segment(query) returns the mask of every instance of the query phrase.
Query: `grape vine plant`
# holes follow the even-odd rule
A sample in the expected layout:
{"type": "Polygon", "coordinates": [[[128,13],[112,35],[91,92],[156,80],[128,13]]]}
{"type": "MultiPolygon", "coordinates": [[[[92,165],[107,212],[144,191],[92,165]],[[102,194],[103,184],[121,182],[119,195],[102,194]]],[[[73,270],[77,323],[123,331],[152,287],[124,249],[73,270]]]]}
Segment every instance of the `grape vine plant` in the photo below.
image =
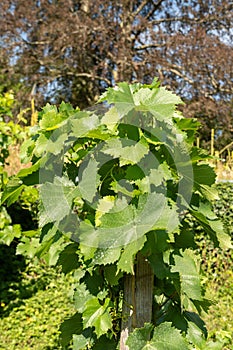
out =
{"type": "Polygon", "coordinates": [[[73,271],[76,282],[72,292],[76,313],[61,325],[61,343],[64,348],[83,349],[127,349],[139,350],[154,349],[161,350],[210,349],[217,348],[218,344],[208,341],[205,325],[200,316],[202,312],[207,311],[210,303],[205,297],[205,289],[201,277],[201,267],[196,254],[195,233],[189,217],[196,219],[216,246],[230,247],[230,237],[223,231],[223,226],[212,210],[211,200],[217,196],[214,186],[215,173],[208,163],[208,155],[201,149],[194,146],[195,135],[199,126],[197,120],[184,118],[177,108],[182,102],[179,97],[160,85],[156,78],[151,85],[119,83],[116,87],[107,89],[95,106],[89,110],[82,111],[64,102],[58,107],[47,104],[39,114],[39,125],[32,128],[30,137],[22,146],[21,155],[25,162],[31,161],[32,165],[22,170],[9,181],[1,200],[11,203],[16,200],[23,189],[28,186],[37,186],[40,192],[39,235],[38,231],[26,233],[16,249],[19,254],[32,253],[47,260],[51,265],[60,264],[65,274],[73,271]]]}

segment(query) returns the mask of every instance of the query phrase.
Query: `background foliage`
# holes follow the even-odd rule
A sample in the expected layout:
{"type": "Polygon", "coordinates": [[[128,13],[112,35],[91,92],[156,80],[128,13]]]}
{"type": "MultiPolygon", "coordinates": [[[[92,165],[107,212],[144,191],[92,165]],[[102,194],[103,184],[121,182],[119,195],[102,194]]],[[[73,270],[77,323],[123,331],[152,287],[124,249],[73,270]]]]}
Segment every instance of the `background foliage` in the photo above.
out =
{"type": "MultiPolygon", "coordinates": [[[[210,308],[208,315],[204,318],[207,324],[209,335],[212,339],[224,339],[225,346],[224,349],[233,349],[233,341],[232,337],[233,331],[233,275],[232,271],[233,267],[233,250],[224,250],[214,247],[200,230],[200,250],[202,257],[203,268],[206,274],[206,278],[204,281],[208,287],[207,289],[209,297],[213,300],[213,304],[210,308]]],[[[219,192],[219,200],[215,201],[214,204],[215,211],[223,221],[226,228],[229,232],[233,241],[233,185],[230,181],[226,183],[218,183],[217,188],[219,192]]],[[[198,227],[196,227],[197,233],[198,231],[198,227]]]]}
{"type": "Polygon", "coordinates": [[[232,2],[227,0],[191,0],[187,2],[179,0],[159,0],[107,1],[74,0],[64,1],[40,1],[28,0],[26,9],[24,0],[11,1],[1,0],[0,7],[0,31],[1,35],[0,54],[0,84],[3,90],[16,89],[20,101],[27,105],[32,95],[36,97],[37,106],[41,107],[47,102],[59,103],[63,100],[81,108],[93,105],[106,87],[113,86],[120,81],[150,83],[155,73],[163,83],[187,102],[184,112],[187,117],[195,116],[204,124],[200,130],[202,141],[208,142],[211,128],[216,128],[217,147],[221,147],[231,141],[232,137],[231,121],[232,117],[232,52],[232,2]]]}

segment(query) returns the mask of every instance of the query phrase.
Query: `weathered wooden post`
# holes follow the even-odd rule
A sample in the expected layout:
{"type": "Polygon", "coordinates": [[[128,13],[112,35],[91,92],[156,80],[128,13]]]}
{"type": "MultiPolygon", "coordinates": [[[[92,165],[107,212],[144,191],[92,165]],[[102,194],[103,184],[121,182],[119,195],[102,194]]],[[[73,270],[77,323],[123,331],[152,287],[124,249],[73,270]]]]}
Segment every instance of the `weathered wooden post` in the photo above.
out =
{"type": "Polygon", "coordinates": [[[146,258],[142,254],[138,253],[137,255],[135,267],[135,275],[126,275],[124,281],[124,297],[122,315],[121,337],[120,342],[120,350],[129,350],[128,346],[125,343],[129,334],[134,328],[138,328],[143,327],[145,322],[151,322],[152,316],[153,292],[154,279],[154,275],[150,265],[146,258]]]}

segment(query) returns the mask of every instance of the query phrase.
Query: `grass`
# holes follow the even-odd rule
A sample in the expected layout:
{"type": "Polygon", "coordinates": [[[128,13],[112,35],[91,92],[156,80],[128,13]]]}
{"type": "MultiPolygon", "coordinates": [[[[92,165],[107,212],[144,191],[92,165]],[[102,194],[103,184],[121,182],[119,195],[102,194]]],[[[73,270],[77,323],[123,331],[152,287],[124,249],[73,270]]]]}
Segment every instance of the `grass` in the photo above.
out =
{"type": "Polygon", "coordinates": [[[29,262],[23,267],[21,259],[19,259],[19,263],[22,270],[17,275],[21,277],[16,280],[5,281],[5,285],[1,285],[0,295],[1,299],[0,318],[0,349],[15,350],[56,350],[61,349],[59,342],[59,327],[63,320],[75,312],[69,296],[69,292],[73,281],[72,276],[65,276],[57,269],[48,267],[41,261],[36,260],[29,262]]]}
{"type": "Polygon", "coordinates": [[[219,275],[217,279],[209,277],[207,288],[207,297],[211,299],[213,303],[210,308],[208,314],[204,315],[204,319],[206,323],[210,339],[216,340],[220,340],[224,344],[222,349],[227,350],[233,350],[233,288],[233,273],[232,269],[223,272],[219,275]]]}

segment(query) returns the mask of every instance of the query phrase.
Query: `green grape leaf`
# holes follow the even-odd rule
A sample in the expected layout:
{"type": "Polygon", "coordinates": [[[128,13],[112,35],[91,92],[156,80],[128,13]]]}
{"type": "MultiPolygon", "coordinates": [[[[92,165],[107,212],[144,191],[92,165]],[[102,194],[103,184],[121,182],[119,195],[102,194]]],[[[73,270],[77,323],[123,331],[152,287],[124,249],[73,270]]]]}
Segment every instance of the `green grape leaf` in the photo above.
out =
{"type": "Polygon", "coordinates": [[[83,313],[83,312],[86,308],[86,303],[90,300],[94,298],[93,295],[92,296],[87,288],[85,283],[80,283],[82,284],[78,284],[75,286],[75,290],[73,296],[75,307],[78,312],[83,313]]]}
{"type": "Polygon", "coordinates": [[[48,131],[57,129],[59,127],[66,121],[67,117],[68,117],[66,113],[59,113],[56,106],[54,105],[46,104],[45,108],[44,106],[41,113],[42,117],[39,123],[40,128],[43,130],[48,130],[48,131]]]}
{"type": "Polygon", "coordinates": [[[76,243],[70,243],[72,244],[67,245],[64,250],[60,253],[59,258],[57,264],[62,266],[62,270],[64,273],[68,273],[78,268],[79,264],[78,263],[78,254],[77,256],[78,244],[76,243]]]}
{"type": "Polygon", "coordinates": [[[137,110],[142,111],[148,111],[152,113],[158,120],[170,121],[171,124],[172,120],[171,119],[174,115],[175,110],[177,104],[183,104],[182,100],[176,95],[169,91],[165,88],[162,87],[158,89],[157,88],[153,89],[145,88],[140,90],[134,94],[134,100],[137,110]]]}
{"type": "Polygon", "coordinates": [[[169,269],[165,264],[163,260],[163,254],[161,253],[153,253],[155,254],[151,254],[148,258],[149,261],[156,276],[160,279],[162,279],[168,276],[169,276],[169,269]]]}
{"type": "Polygon", "coordinates": [[[5,244],[9,246],[15,238],[20,238],[21,236],[21,226],[18,224],[16,224],[12,226],[10,225],[6,226],[2,231],[1,229],[0,236],[0,243],[5,244]]]}
{"type": "Polygon", "coordinates": [[[61,337],[60,335],[61,345],[64,347],[68,345],[72,339],[73,334],[81,334],[83,329],[82,319],[82,315],[81,314],[77,312],[77,313],[73,315],[73,316],[66,320],[62,323],[59,330],[61,331],[61,337]]]}
{"type": "Polygon", "coordinates": [[[126,196],[126,198],[125,197],[121,197],[126,199],[128,197],[130,198],[135,197],[135,196],[141,194],[139,190],[133,188],[132,183],[131,185],[130,181],[123,179],[119,180],[121,181],[113,181],[111,184],[111,188],[115,193],[119,195],[122,194],[126,196]]]}
{"type": "Polygon", "coordinates": [[[194,182],[194,186],[196,189],[200,189],[201,192],[200,186],[203,184],[204,185],[209,185],[209,186],[215,183],[216,175],[215,171],[214,170],[210,165],[206,164],[193,164],[193,170],[194,182]]]}
{"type": "Polygon", "coordinates": [[[108,154],[114,157],[115,158],[119,158],[120,160],[120,166],[123,166],[129,164],[135,164],[139,163],[142,158],[147,154],[148,154],[149,148],[147,144],[141,140],[138,142],[132,141],[134,140],[124,139],[112,139],[108,140],[103,148],[103,153],[108,154]]]}
{"type": "Polygon", "coordinates": [[[145,175],[143,171],[140,167],[141,166],[135,165],[131,165],[133,166],[128,166],[126,170],[126,174],[125,177],[126,179],[135,181],[137,180],[141,180],[143,179],[145,175]]]}
{"type": "Polygon", "coordinates": [[[74,334],[73,337],[73,344],[72,349],[75,350],[81,350],[86,349],[87,344],[89,348],[90,348],[89,346],[93,344],[92,343],[91,338],[88,338],[81,334],[78,335],[74,334]]]}
{"type": "Polygon", "coordinates": [[[54,221],[59,222],[66,216],[71,212],[72,204],[73,199],[80,195],[79,187],[75,187],[74,183],[70,180],[68,180],[64,177],[60,178],[55,176],[53,183],[47,182],[41,185],[40,190],[40,197],[42,201],[44,210],[43,225],[46,222],[52,222],[54,221]]]}
{"type": "Polygon", "coordinates": [[[91,266],[92,265],[105,265],[113,263],[118,260],[119,257],[121,253],[121,247],[111,248],[112,247],[108,247],[106,248],[98,248],[95,252],[95,254],[92,260],[91,266]]]}
{"type": "Polygon", "coordinates": [[[60,254],[66,246],[68,243],[63,241],[65,240],[61,237],[55,241],[51,242],[51,245],[48,251],[43,257],[45,259],[49,266],[54,266],[56,265],[59,258],[60,254]]]}
{"type": "Polygon", "coordinates": [[[81,240],[79,247],[80,253],[84,258],[84,260],[94,259],[93,258],[98,245],[95,240],[93,241],[92,242],[93,233],[95,236],[95,231],[93,231],[93,227],[89,225],[86,225],[89,227],[83,227],[86,226],[85,223],[81,223],[82,233],[80,236],[80,240],[81,240]],[[89,236],[88,232],[87,228],[91,229],[89,231],[90,235],[89,236]]]}
{"type": "Polygon", "coordinates": [[[20,170],[17,175],[19,178],[23,178],[27,177],[27,176],[32,174],[38,170],[40,169],[41,164],[41,160],[38,160],[37,162],[30,167],[29,168],[25,168],[20,170]]]}
{"type": "Polygon", "coordinates": [[[31,160],[32,155],[35,145],[35,141],[31,139],[28,139],[24,141],[20,148],[20,159],[22,163],[26,164],[30,162],[31,160]]]}
{"type": "MultiPolygon", "coordinates": [[[[185,319],[189,322],[191,322],[197,326],[202,332],[205,338],[207,338],[208,334],[205,322],[201,319],[200,315],[194,312],[188,311],[184,311],[183,313],[185,317],[185,319]]],[[[212,303],[211,301],[205,299],[202,301],[198,301],[200,302],[194,301],[193,302],[192,308],[194,304],[195,306],[196,308],[197,302],[201,308],[206,312],[207,312],[209,308],[212,303]]],[[[200,308],[199,309],[200,311],[200,308]]]]}
{"type": "Polygon", "coordinates": [[[104,275],[106,279],[111,286],[118,285],[119,283],[119,279],[123,277],[123,273],[122,272],[118,272],[117,274],[117,267],[114,263],[114,265],[107,265],[104,270],[104,275]]]}
{"type": "Polygon", "coordinates": [[[120,257],[120,258],[117,265],[118,269],[118,271],[120,270],[127,273],[134,274],[134,259],[137,252],[141,250],[144,245],[146,238],[147,237],[143,236],[142,237],[130,243],[126,246],[125,245],[124,250],[120,257]]]}
{"type": "Polygon", "coordinates": [[[106,332],[112,327],[112,321],[110,313],[110,299],[108,298],[107,297],[103,305],[99,304],[98,298],[93,298],[86,302],[86,308],[84,312],[83,313],[83,322],[84,328],[94,327],[95,328],[95,332],[98,338],[102,335],[107,333],[106,332]]]}
{"type": "Polygon", "coordinates": [[[116,108],[117,107],[112,107],[106,112],[102,118],[101,122],[106,125],[109,130],[113,131],[115,128],[117,124],[120,120],[120,116],[116,108]]]}
{"type": "MultiPolygon", "coordinates": [[[[218,219],[217,215],[215,213],[212,208],[212,205],[208,202],[202,203],[204,202],[200,202],[198,209],[199,212],[204,215],[207,219],[214,220],[218,219]]],[[[195,209],[197,209],[196,207],[195,209]]]]}
{"type": "Polygon", "coordinates": [[[34,144],[35,144],[34,150],[33,153],[36,157],[40,157],[46,152],[47,148],[47,147],[49,140],[50,133],[42,133],[44,134],[40,134],[40,135],[34,144]]]}
{"type": "Polygon", "coordinates": [[[128,206],[126,200],[122,199],[118,199],[112,204],[114,204],[112,208],[107,212],[104,213],[101,217],[100,226],[100,230],[102,226],[108,228],[118,227],[127,225],[129,222],[133,222],[134,221],[135,213],[136,210],[134,206],[129,204],[128,206]]]}
{"type": "Polygon", "coordinates": [[[109,139],[109,133],[105,128],[104,126],[100,126],[96,129],[91,130],[87,133],[86,137],[90,138],[91,139],[105,140],[109,139]]]}
{"type": "Polygon", "coordinates": [[[188,345],[185,340],[182,336],[179,330],[173,327],[171,322],[165,322],[154,328],[153,336],[150,342],[149,338],[152,330],[152,326],[149,324],[145,324],[144,328],[136,329],[128,336],[126,343],[129,347],[129,350],[182,350],[187,350],[189,349],[188,345]]]}
{"type": "Polygon", "coordinates": [[[163,229],[170,233],[174,233],[178,231],[178,227],[180,223],[176,205],[174,204],[170,206],[166,203],[164,203],[161,213],[153,228],[153,229],[158,230],[163,230],[163,229]]]}
{"type": "Polygon", "coordinates": [[[100,177],[98,174],[98,167],[99,163],[94,159],[90,158],[87,165],[83,171],[81,181],[80,179],[79,186],[78,185],[82,198],[90,202],[92,202],[93,199],[97,191],[97,188],[100,182],[100,177]]]}
{"type": "Polygon", "coordinates": [[[208,220],[210,226],[214,233],[215,231],[216,233],[216,235],[219,242],[220,247],[223,249],[232,249],[233,247],[232,243],[231,242],[231,236],[225,232],[223,224],[223,222],[219,220],[208,220]]]}
{"type": "Polygon", "coordinates": [[[101,218],[101,226],[95,227],[85,222],[80,222],[79,233],[79,238],[82,245],[92,247],[122,247],[142,237],[146,233],[156,227],[160,216],[163,212],[166,200],[163,194],[152,193],[151,195],[140,196],[137,209],[131,204],[125,207],[123,211],[111,212],[104,214],[101,218]]]}
{"type": "MultiPolygon", "coordinates": [[[[232,248],[231,237],[225,232],[223,224],[220,220],[209,220],[205,211],[205,215],[203,215],[203,213],[196,210],[190,210],[191,214],[195,217],[205,230],[210,236],[212,240],[215,244],[217,247],[219,244],[222,249],[230,249],[232,248]]],[[[211,214],[212,213],[207,214],[210,216],[211,214]]]]}
{"type": "MultiPolygon", "coordinates": [[[[190,144],[191,144],[195,141],[196,137],[196,132],[198,127],[201,126],[200,122],[199,122],[196,120],[189,118],[183,118],[183,116],[177,118],[175,117],[174,119],[177,126],[179,130],[185,131],[186,137],[186,141],[190,144]]],[[[192,160],[193,162],[193,158],[192,156],[192,160]]]]}
{"type": "Polygon", "coordinates": [[[36,140],[34,153],[37,157],[41,157],[44,154],[49,152],[53,154],[53,155],[57,155],[62,151],[64,150],[64,145],[68,137],[67,133],[63,130],[59,129],[51,135],[49,134],[41,134],[37,140],[36,140]]]}
{"type": "Polygon", "coordinates": [[[40,243],[38,238],[33,238],[29,239],[28,237],[24,237],[20,240],[22,241],[17,245],[16,252],[16,254],[18,254],[26,256],[30,258],[33,258],[36,254],[40,243]]]}
{"type": "Polygon", "coordinates": [[[14,177],[8,181],[7,185],[3,192],[3,194],[1,198],[1,204],[5,203],[6,201],[8,206],[15,202],[18,198],[25,187],[22,180],[17,177],[14,177]]]}
{"type": "Polygon", "coordinates": [[[137,328],[131,333],[127,339],[126,344],[129,348],[131,350],[131,349],[136,350],[142,350],[146,344],[147,344],[151,337],[151,333],[153,329],[153,325],[147,323],[146,322],[143,328],[137,328]]]}
{"type": "Polygon", "coordinates": [[[113,196],[105,196],[99,200],[96,210],[95,216],[95,220],[96,226],[99,226],[101,223],[101,218],[104,214],[108,212],[112,209],[114,205],[115,197],[113,196]]]}
{"type": "Polygon", "coordinates": [[[116,350],[116,343],[114,338],[112,339],[110,339],[108,338],[108,334],[101,336],[100,338],[96,340],[95,344],[90,348],[93,350],[116,350]]]}
{"type": "Polygon", "coordinates": [[[150,175],[146,176],[142,179],[136,180],[135,182],[136,184],[143,193],[145,193],[149,191],[150,190],[150,186],[153,185],[157,187],[161,185],[162,184],[164,180],[168,180],[172,178],[172,175],[170,170],[167,164],[165,163],[160,163],[157,169],[155,168],[150,169],[149,174],[150,175]]]}
{"type": "MultiPolygon", "coordinates": [[[[172,327],[172,323],[168,322],[165,322],[154,328],[153,338],[152,339],[150,344],[152,349],[157,350],[187,350],[189,349],[188,345],[178,329],[172,327]]],[[[150,349],[145,347],[142,350],[150,349]]]]}
{"type": "Polygon", "coordinates": [[[75,137],[76,139],[79,138],[83,137],[88,136],[88,133],[97,129],[98,129],[99,125],[100,125],[99,121],[99,117],[97,115],[88,113],[89,112],[78,112],[73,119],[70,120],[71,126],[71,131],[72,129],[71,135],[75,137]]]}
{"type": "Polygon", "coordinates": [[[203,333],[199,327],[194,323],[189,321],[188,323],[188,327],[187,338],[192,344],[198,347],[198,349],[206,349],[206,340],[203,333]]]}
{"type": "Polygon", "coordinates": [[[126,82],[120,82],[116,87],[112,88],[108,88],[106,92],[100,97],[99,102],[106,101],[110,104],[114,103],[117,110],[119,114],[120,118],[121,118],[129,113],[128,112],[132,110],[134,107],[134,101],[131,88],[126,82]]]}
{"type": "Polygon", "coordinates": [[[180,277],[181,287],[181,293],[187,295],[190,299],[199,300],[203,300],[202,293],[200,278],[199,271],[197,264],[197,259],[192,251],[187,249],[180,255],[174,255],[175,266],[171,267],[171,272],[178,272],[180,277]]]}
{"type": "Polygon", "coordinates": [[[201,184],[199,187],[197,186],[198,187],[198,191],[202,194],[203,197],[210,201],[217,200],[219,200],[218,192],[217,189],[211,186],[210,188],[210,186],[201,184]]]}

